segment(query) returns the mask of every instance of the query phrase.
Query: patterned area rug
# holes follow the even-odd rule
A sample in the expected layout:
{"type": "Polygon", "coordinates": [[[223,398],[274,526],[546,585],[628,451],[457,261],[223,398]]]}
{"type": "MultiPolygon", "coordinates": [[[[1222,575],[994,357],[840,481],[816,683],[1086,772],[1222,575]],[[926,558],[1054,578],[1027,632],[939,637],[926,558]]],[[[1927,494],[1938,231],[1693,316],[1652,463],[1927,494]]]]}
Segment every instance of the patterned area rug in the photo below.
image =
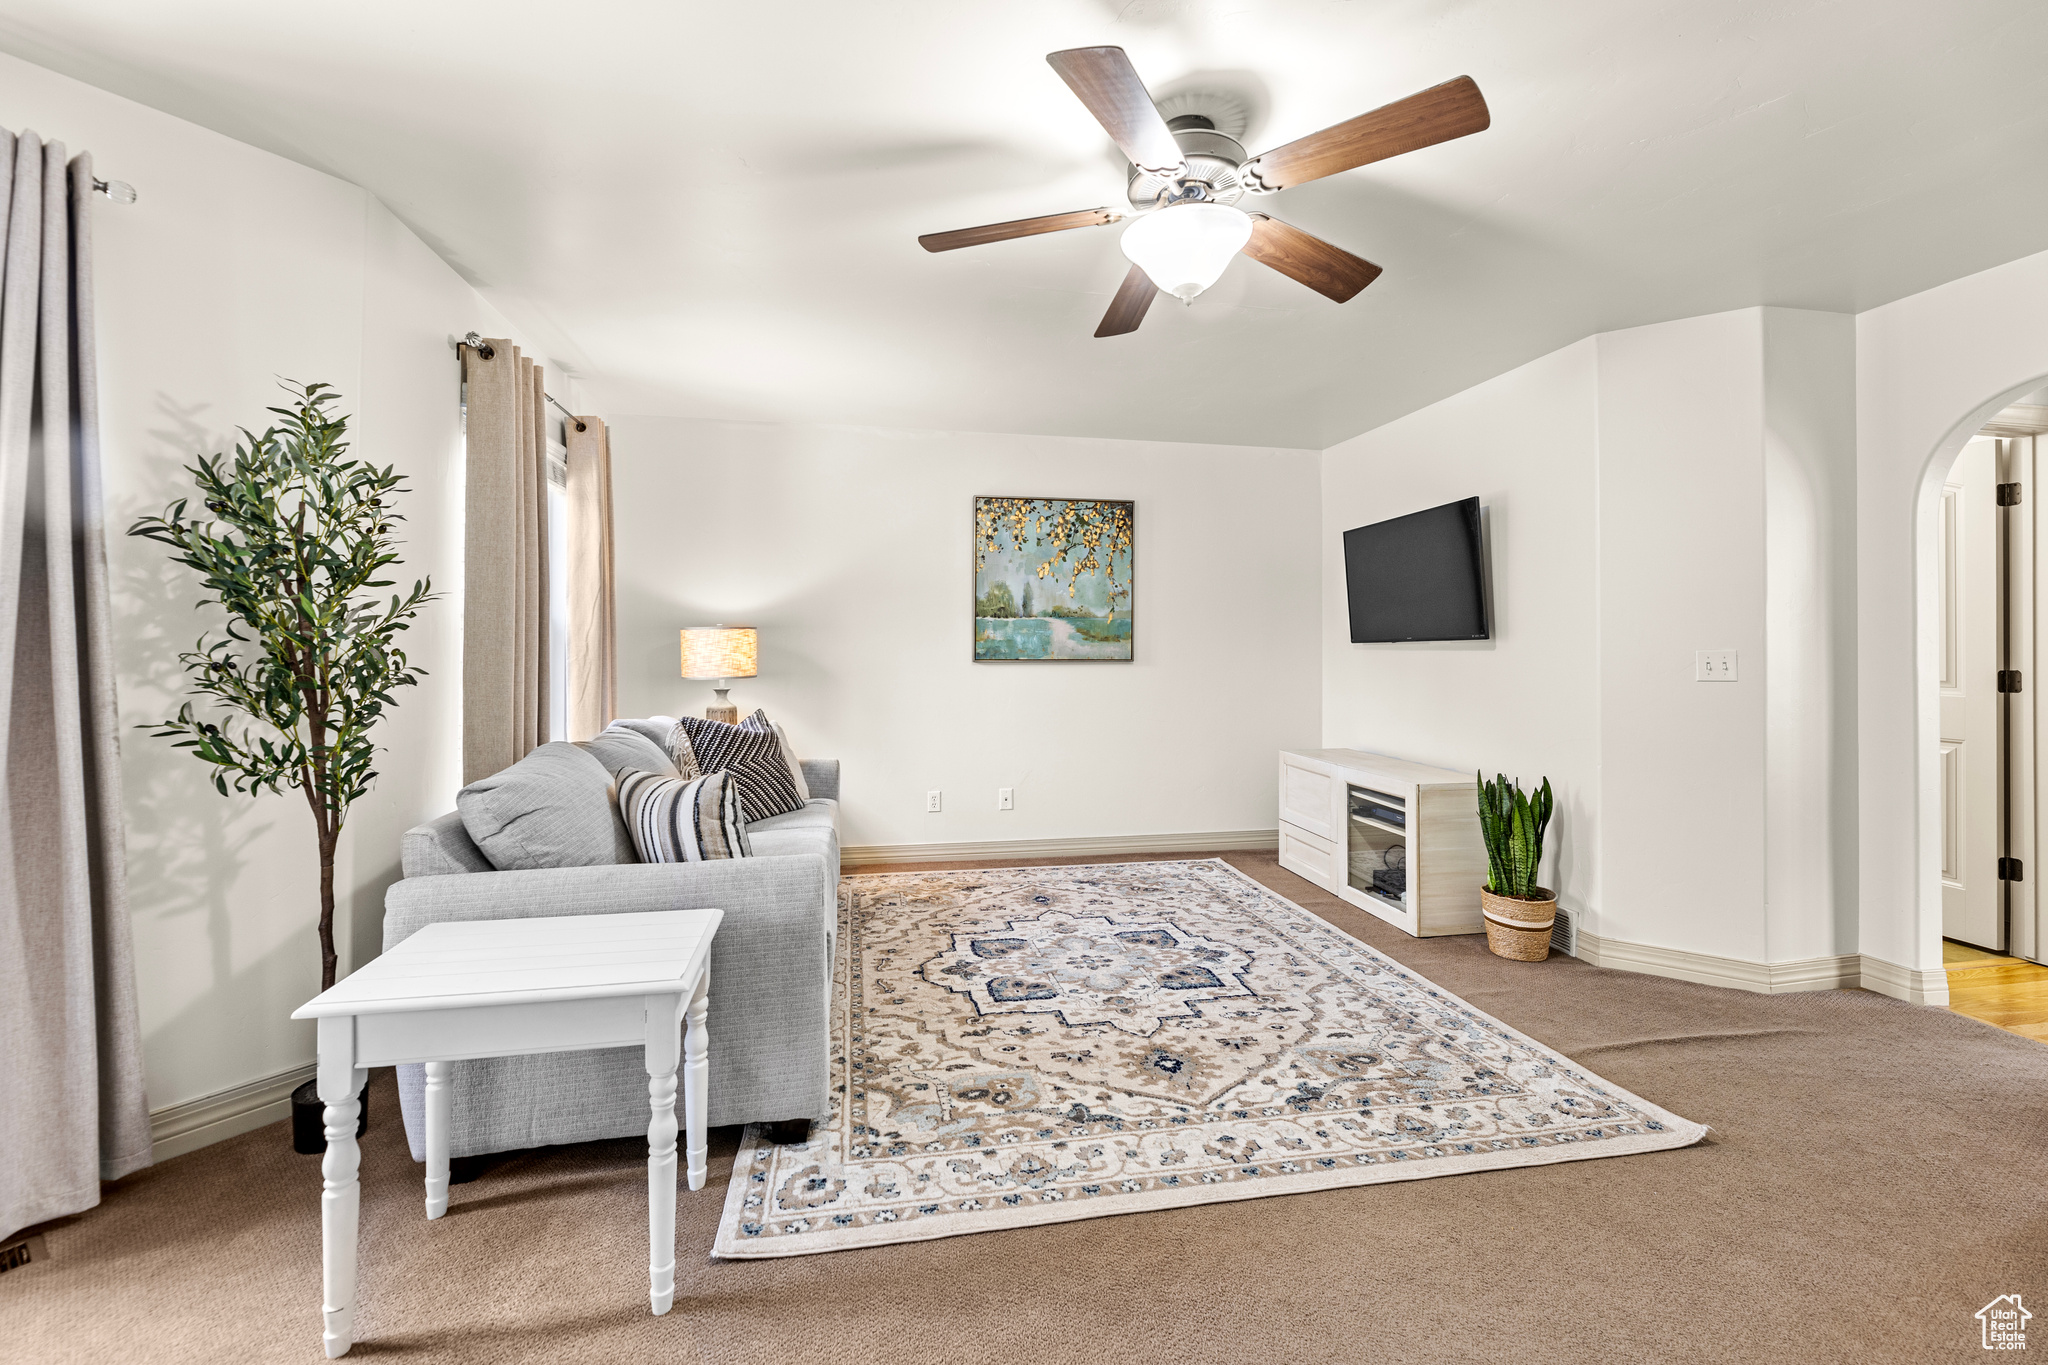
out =
{"type": "Polygon", "coordinates": [[[1194,1204],[1635,1153],[1691,1145],[1707,1130],[1615,1087],[1451,995],[1217,860],[850,876],[843,881],[835,998],[833,1112],[804,1145],[773,1146],[749,1127],[738,1156],[713,1254],[723,1257],[789,1256],[1194,1204]]]}

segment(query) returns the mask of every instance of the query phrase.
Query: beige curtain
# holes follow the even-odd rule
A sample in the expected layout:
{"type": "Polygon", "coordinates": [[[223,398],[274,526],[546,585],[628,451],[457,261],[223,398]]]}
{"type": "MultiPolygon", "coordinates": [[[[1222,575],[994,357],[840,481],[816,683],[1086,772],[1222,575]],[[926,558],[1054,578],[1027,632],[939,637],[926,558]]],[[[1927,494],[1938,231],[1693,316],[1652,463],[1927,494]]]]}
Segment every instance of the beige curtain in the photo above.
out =
{"type": "Polygon", "coordinates": [[[617,667],[611,468],[607,429],[600,419],[585,416],[567,423],[567,593],[568,615],[567,739],[584,740],[596,735],[616,717],[617,667]]]}
{"type": "Polygon", "coordinates": [[[464,780],[469,783],[505,768],[548,739],[548,542],[543,371],[507,340],[487,338],[482,349],[463,346],[466,399],[465,579],[464,586],[464,780]]]}
{"type": "Polygon", "coordinates": [[[100,1185],[151,1163],[151,1136],[143,1082],[124,870],[124,842],[97,414],[90,232],[91,161],[83,154],[67,167],[64,145],[0,131],[0,605],[0,789],[6,796],[0,827],[0,1142],[0,1234],[97,1205],[100,1185]]]}

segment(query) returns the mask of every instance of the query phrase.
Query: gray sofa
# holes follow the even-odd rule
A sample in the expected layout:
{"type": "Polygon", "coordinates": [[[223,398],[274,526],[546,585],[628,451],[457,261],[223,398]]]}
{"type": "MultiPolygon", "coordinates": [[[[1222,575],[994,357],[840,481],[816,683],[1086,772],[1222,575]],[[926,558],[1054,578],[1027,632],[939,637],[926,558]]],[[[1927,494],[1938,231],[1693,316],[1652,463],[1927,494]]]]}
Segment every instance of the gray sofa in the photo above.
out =
{"type": "MultiPolygon", "coordinates": [[[[620,722],[587,745],[546,744],[501,774],[465,789],[463,808],[408,831],[402,846],[403,879],[387,893],[384,948],[388,949],[431,922],[718,907],[725,912],[710,958],[710,1125],[814,1119],[828,1111],[829,1010],[839,868],[837,760],[805,760],[800,764],[811,800],[801,809],[748,824],[753,857],[678,864],[638,864],[618,813],[609,779],[623,766],[674,772],[658,742],[675,722],[658,717],[620,722]],[[573,816],[600,822],[579,848],[529,836],[538,852],[513,860],[489,820],[480,818],[473,794],[497,782],[501,811],[507,789],[533,792],[535,781],[574,789],[573,816]],[[485,847],[518,867],[499,871],[485,847]],[[575,860],[579,865],[532,865],[536,861],[575,860]]],[[[468,1061],[454,1064],[450,1153],[457,1156],[644,1134],[649,1120],[645,1070],[639,1048],[468,1061]]],[[[423,1068],[398,1068],[402,1115],[414,1160],[423,1160],[423,1068]]]]}

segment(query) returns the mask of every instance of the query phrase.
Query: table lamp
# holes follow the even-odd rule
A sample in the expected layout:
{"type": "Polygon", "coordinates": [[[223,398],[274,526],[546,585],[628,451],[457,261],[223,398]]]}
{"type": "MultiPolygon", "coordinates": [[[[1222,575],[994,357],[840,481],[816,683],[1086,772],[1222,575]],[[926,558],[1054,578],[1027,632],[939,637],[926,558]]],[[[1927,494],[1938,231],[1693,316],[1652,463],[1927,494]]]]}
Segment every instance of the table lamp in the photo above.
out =
{"type": "Polygon", "coordinates": [[[757,675],[757,630],[752,627],[715,625],[685,628],[681,632],[681,676],[690,680],[718,680],[714,690],[718,700],[705,711],[705,719],[737,724],[738,708],[728,700],[726,681],[736,678],[749,678],[757,675]]]}

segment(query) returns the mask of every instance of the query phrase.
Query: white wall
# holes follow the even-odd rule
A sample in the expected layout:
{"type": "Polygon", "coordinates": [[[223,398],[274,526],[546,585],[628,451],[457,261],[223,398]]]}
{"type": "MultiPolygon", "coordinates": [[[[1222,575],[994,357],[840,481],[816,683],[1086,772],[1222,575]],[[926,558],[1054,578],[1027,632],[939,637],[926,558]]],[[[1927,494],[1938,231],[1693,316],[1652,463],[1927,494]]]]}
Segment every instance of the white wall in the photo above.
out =
{"type": "Polygon", "coordinates": [[[1935,758],[1938,738],[1937,500],[1939,487],[1960,448],[1990,415],[2048,380],[2048,252],[1948,283],[1859,315],[1856,322],[1858,490],[1857,503],[1858,822],[1860,833],[1861,932],[1867,952],[1938,977],[1941,963],[1939,796],[1935,758]]]}
{"type": "Polygon", "coordinates": [[[1764,928],[1764,512],[1761,439],[1764,404],[1759,310],[1744,310],[1604,334],[1599,339],[1601,634],[1604,900],[1597,931],[1640,943],[1753,961],[1767,961],[1764,928]],[[1695,682],[1698,649],[1739,650],[1738,682],[1695,682]]]}
{"type": "Polygon", "coordinates": [[[1859,950],[1856,803],[1855,541],[1856,447],[1854,319],[1848,315],[1775,308],[1762,310],[1764,431],[1766,722],[1765,851],[1767,960],[1780,963],[1859,950]]]}
{"type": "Polygon", "coordinates": [[[1322,532],[1323,742],[1466,771],[1503,772],[1528,786],[1547,775],[1557,799],[1546,877],[1569,910],[1598,905],[1600,755],[1596,529],[1597,380],[1595,343],[1588,339],[1327,450],[1322,463],[1322,532]],[[1483,642],[1350,644],[1341,537],[1350,528],[1476,495],[1484,508],[1493,577],[1493,639],[1483,642]]]}
{"type": "Polygon", "coordinates": [[[1593,933],[1627,943],[1765,964],[1855,952],[1852,715],[1850,592],[1853,427],[1849,319],[1836,315],[1750,309],[1598,335],[1325,452],[1323,482],[1325,742],[1456,767],[1551,779],[1560,799],[1547,874],[1593,933]],[[1489,512],[1496,638],[1483,644],[1352,645],[1347,639],[1340,534],[1346,528],[1477,493],[1489,512]],[[1696,651],[1737,649],[1742,668],[1736,683],[1695,682],[1696,651]]]}
{"type": "Polygon", "coordinates": [[[843,760],[845,844],[873,845],[1269,829],[1275,826],[1274,753],[1315,742],[1317,723],[1317,456],[1314,452],[1108,440],[766,425],[625,417],[612,420],[622,713],[702,712],[710,686],[678,679],[678,628],[689,624],[744,623],[760,628],[760,676],[734,685],[733,701],[785,721],[803,752],[843,760]],[[1135,663],[976,663],[971,660],[971,500],[977,493],[1136,500],[1135,663]],[[926,814],[923,797],[933,787],[946,792],[943,813],[926,814]],[[1000,786],[1015,787],[1015,810],[995,809],[1000,786]]]}
{"type": "Polygon", "coordinates": [[[190,488],[182,469],[197,455],[230,448],[237,425],[264,426],[281,378],[329,381],[343,392],[357,452],[411,476],[405,574],[429,574],[452,596],[432,605],[406,644],[433,676],[401,697],[376,791],[355,809],[339,855],[337,937],[344,964],[377,942],[382,889],[395,874],[397,833],[421,817],[450,808],[459,765],[461,527],[458,367],[448,339],[472,328],[507,335],[504,321],[428,249],[360,188],[12,58],[0,57],[0,123],[93,152],[99,176],[133,182],[141,198],[127,207],[94,200],[103,427],[126,802],[129,882],[150,1106],[159,1110],[310,1063],[313,1032],[286,1016],[318,989],[317,867],[310,815],[301,795],[220,798],[200,762],[133,727],[174,713],[184,692],[174,655],[191,645],[208,619],[193,612],[198,585],[154,544],[117,533],[190,488]]]}

